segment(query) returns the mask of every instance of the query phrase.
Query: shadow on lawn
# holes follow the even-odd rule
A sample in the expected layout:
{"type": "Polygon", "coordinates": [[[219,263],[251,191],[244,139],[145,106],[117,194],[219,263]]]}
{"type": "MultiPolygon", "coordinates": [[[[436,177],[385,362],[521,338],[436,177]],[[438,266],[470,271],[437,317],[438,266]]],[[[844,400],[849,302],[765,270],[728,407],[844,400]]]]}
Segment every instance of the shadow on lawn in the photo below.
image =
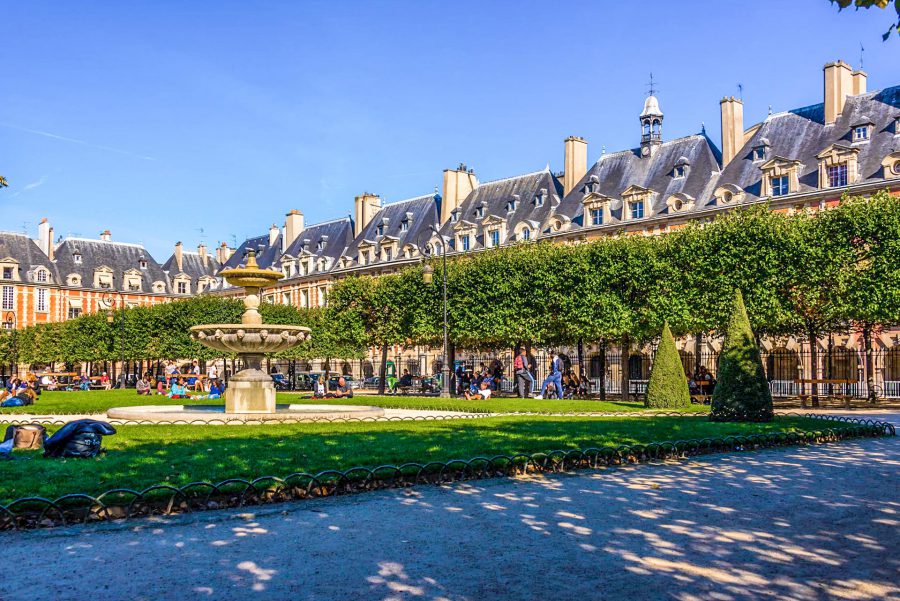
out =
{"type": "Polygon", "coordinates": [[[239,519],[159,520],[104,532],[72,530],[65,537],[24,538],[9,546],[9,560],[17,566],[17,578],[0,581],[0,597],[32,573],[44,576],[50,592],[87,592],[97,581],[112,582],[117,596],[136,599],[150,590],[166,590],[172,595],[227,599],[266,598],[418,600],[509,599],[711,599],[730,601],[757,599],[898,599],[900,504],[895,497],[900,461],[897,439],[878,439],[747,454],[716,456],[661,466],[635,466],[596,473],[468,483],[285,506],[286,511],[244,515],[239,519]]]}
{"type": "MultiPolygon", "coordinates": [[[[141,489],[159,484],[179,487],[198,480],[216,483],[231,478],[253,479],[265,476],[285,477],[294,472],[316,473],[331,469],[345,470],[358,466],[400,465],[409,462],[425,463],[503,454],[529,453],[693,438],[716,437],[784,429],[785,420],[764,424],[712,423],[704,418],[519,418],[445,422],[271,425],[265,426],[121,426],[118,434],[104,439],[108,454],[96,460],[47,460],[36,454],[3,464],[5,477],[0,482],[0,503],[27,496],[39,496],[51,499],[70,493],[86,493],[94,496],[115,488],[141,489]]],[[[827,426],[819,421],[801,420],[789,422],[815,429],[827,426]]]]}

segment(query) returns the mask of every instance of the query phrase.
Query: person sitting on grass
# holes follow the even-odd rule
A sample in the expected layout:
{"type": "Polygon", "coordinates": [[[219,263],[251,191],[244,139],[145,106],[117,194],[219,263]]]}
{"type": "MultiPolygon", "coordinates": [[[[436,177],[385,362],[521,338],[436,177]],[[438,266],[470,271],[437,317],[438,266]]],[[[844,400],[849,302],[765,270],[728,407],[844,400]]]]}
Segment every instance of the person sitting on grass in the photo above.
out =
{"type": "Polygon", "coordinates": [[[189,398],[185,385],[184,379],[179,377],[177,380],[172,383],[168,396],[169,398],[176,399],[182,399],[189,398]]]}
{"type": "Polygon", "coordinates": [[[138,395],[145,395],[147,396],[151,395],[151,383],[149,375],[145,375],[144,377],[136,382],[136,391],[138,395]]]}
{"type": "Polygon", "coordinates": [[[208,398],[213,399],[220,399],[224,391],[223,384],[217,379],[213,379],[209,387],[209,393],[208,398]]]}
{"type": "Polygon", "coordinates": [[[488,382],[484,381],[479,385],[479,389],[475,394],[467,390],[464,394],[467,401],[468,400],[472,400],[476,398],[479,398],[483,400],[487,400],[491,398],[492,391],[488,382]]]}
{"type": "Polygon", "coordinates": [[[157,395],[161,396],[166,394],[166,383],[165,385],[166,380],[162,378],[157,378],[157,386],[156,384],[157,395]]]}
{"type": "Polygon", "coordinates": [[[3,400],[0,406],[5,407],[16,407],[20,406],[33,405],[37,395],[31,388],[25,388],[18,391],[18,393],[14,396],[9,396],[3,400]]]}
{"type": "Polygon", "coordinates": [[[353,398],[353,393],[352,389],[343,376],[337,380],[337,385],[327,396],[330,398],[353,398]]]}

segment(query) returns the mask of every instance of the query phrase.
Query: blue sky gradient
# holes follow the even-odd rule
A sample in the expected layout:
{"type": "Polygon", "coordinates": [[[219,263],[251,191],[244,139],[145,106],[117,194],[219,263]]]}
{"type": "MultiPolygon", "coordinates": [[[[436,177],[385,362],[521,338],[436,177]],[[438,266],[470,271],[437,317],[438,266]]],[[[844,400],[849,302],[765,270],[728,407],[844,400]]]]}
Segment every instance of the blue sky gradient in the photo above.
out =
{"type": "Polygon", "coordinates": [[[304,211],[308,224],[348,215],[355,195],[371,190],[390,202],[429,192],[441,184],[441,171],[465,161],[483,181],[563,165],[563,137],[575,134],[589,139],[589,161],[597,160],[604,145],[609,152],[637,145],[639,114],[652,70],[665,120],[662,133],[666,139],[699,132],[703,122],[712,140],[719,141],[719,98],[743,91],[746,127],[768,113],[821,102],[823,63],[841,58],[858,67],[862,43],[870,90],[900,84],[900,39],[880,40],[893,14],[878,10],[839,13],[827,0],[634,2],[165,2],[4,2],[0,3],[4,26],[0,39],[0,171],[11,185],[0,193],[2,230],[35,232],[39,218],[49,217],[57,233],[94,237],[107,227],[117,240],[143,243],[159,262],[166,259],[179,239],[189,248],[261,234],[293,207],[304,211]]]}

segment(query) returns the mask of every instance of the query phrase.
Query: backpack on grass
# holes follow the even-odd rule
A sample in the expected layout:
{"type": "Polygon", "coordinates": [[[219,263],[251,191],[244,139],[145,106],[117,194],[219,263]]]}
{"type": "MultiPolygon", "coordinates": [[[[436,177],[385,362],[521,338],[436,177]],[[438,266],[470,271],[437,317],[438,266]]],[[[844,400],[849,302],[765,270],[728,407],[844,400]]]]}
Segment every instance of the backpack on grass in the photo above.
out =
{"type": "Polygon", "coordinates": [[[44,445],[44,457],[58,457],[89,458],[94,457],[102,451],[102,436],[115,434],[116,430],[109,423],[88,419],[84,419],[67,423],[49,438],[44,445]]]}
{"type": "Polygon", "coordinates": [[[44,426],[36,424],[14,425],[10,425],[6,430],[3,442],[13,440],[13,444],[12,448],[18,449],[35,450],[42,449],[47,436],[44,426]]]}

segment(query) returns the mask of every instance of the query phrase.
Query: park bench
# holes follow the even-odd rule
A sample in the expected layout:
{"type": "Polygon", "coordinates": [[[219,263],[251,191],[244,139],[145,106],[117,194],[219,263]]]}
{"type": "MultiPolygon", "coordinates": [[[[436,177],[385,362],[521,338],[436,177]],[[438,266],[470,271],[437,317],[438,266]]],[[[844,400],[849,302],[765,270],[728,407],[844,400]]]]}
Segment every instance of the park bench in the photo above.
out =
{"type": "MultiPolygon", "coordinates": [[[[804,385],[823,385],[840,386],[842,391],[838,392],[833,391],[829,394],[825,394],[822,390],[818,390],[819,396],[826,396],[843,402],[845,408],[850,409],[853,396],[850,390],[849,386],[858,383],[854,380],[842,379],[795,379],[794,382],[800,386],[802,391],[804,385]]],[[[811,401],[812,395],[810,390],[809,394],[802,392],[798,395],[801,402],[801,407],[806,408],[807,402],[811,401]]]]}

